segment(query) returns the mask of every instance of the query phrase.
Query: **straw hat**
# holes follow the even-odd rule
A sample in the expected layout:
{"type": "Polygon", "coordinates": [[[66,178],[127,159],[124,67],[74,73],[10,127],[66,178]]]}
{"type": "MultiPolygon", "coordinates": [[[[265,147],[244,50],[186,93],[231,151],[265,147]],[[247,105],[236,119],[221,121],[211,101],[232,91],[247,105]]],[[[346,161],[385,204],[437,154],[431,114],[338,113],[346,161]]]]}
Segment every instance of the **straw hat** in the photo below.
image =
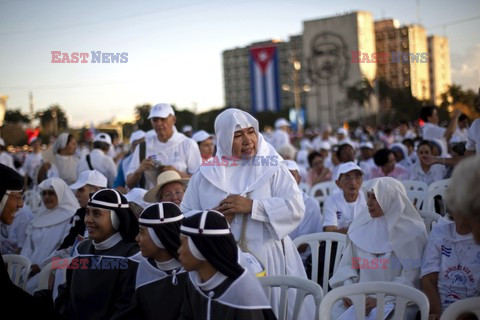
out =
{"type": "Polygon", "coordinates": [[[181,183],[185,188],[189,179],[187,178],[181,178],[178,172],[171,170],[167,170],[158,175],[157,180],[157,185],[145,194],[143,199],[147,202],[155,203],[158,202],[157,198],[157,194],[160,189],[165,185],[172,182],[177,182],[181,183]]]}

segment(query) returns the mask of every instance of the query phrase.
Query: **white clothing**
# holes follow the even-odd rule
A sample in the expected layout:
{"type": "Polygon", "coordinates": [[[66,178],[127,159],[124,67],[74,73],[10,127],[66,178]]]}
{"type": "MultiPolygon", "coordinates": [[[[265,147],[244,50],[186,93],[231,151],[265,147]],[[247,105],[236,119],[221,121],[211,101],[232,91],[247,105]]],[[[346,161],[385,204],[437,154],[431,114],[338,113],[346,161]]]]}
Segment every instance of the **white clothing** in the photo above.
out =
{"type": "Polygon", "coordinates": [[[438,290],[442,306],[443,311],[452,303],[466,298],[480,296],[480,246],[476,245],[471,233],[464,235],[459,235],[456,231],[454,222],[435,225],[429,237],[422,261],[421,275],[422,277],[431,273],[438,273],[438,290]]]}
{"type": "Polygon", "coordinates": [[[367,210],[365,197],[362,191],[360,191],[356,201],[351,203],[347,202],[344,197],[343,191],[341,192],[335,193],[327,197],[323,207],[324,215],[323,227],[331,226],[335,226],[340,229],[343,228],[348,228],[352,222],[361,211],[367,210]]]}
{"type": "Polygon", "coordinates": [[[26,230],[28,226],[33,218],[33,215],[28,207],[29,206],[24,205],[16,214],[12,224],[11,225],[7,225],[0,222],[0,242],[3,242],[2,246],[2,250],[1,254],[6,254],[17,253],[12,251],[10,252],[4,251],[9,249],[4,241],[8,241],[8,246],[12,249],[23,248],[26,238],[26,230]]]}
{"type": "Polygon", "coordinates": [[[403,142],[403,140],[408,139],[412,139],[412,140],[416,138],[416,136],[411,130],[407,130],[406,134],[402,136],[400,133],[397,133],[395,136],[395,142],[403,142]]]}
{"type": "Polygon", "coordinates": [[[303,199],[305,206],[305,213],[303,218],[298,226],[295,230],[290,233],[290,238],[293,240],[300,236],[320,232],[322,232],[322,222],[323,218],[321,213],[320,206],[319,202],[304,192],[302,192],[303,199]]]}
{"type": "Polygon", "coordinates": [[[24,162],[23,167],[24,170],[33,181],[36,181],[38,170],[42,163],[42,156],[41,152],[37,152],[39,153],[29,153],[26,157],[24,162]]]}
{"type": "Polygon", "coordinates": [[[472,151],[476,150],[476,154],[480,156],[480,119],[476,119],[471,125],[469,129],[468,130],[468,137],[466,145],[466,150],[472,151]]]}
{"type": "Polygon", "coordinates": [[[117,174],[117,168],[114,161],[111,157],[106,155],[102,150],[98,149],[93,149],[90,153],[90,162],[93,168],[90,168],[86,159],[86,156],[81,159],[79,163],[77,168],[77,172],[78,176],[84,171],[96,169],[106,177],[108,181],[108,187],[112,187],[117,174]]]}
{"type": "Polygon", "coordinates": [[[271,141],[272,146],[277,150],[283,146],[287,144],[290,144],[290,139],[288,133],[280,129],[276,129],[278,130],[275,130],[272,136],[271,141]]]}
{"type": "MultiPolygon", "coordinates": [[[[174,130],[172,137],[165,143],[159,141],[156,135],[147,135],[145,139],[146,145],[146,154],[145,158],[151,158],[161,162],[164,165],[170,165],[174,167],[178,170],[189,174],[193,174],[198,169],[202,162],[202,160],[197,143],[192,139],[174,130]]],[[[129,165],[128,170],[125,174],[126,178],[129,175],[134,173],[140,165],[139,156],[140,148],[136,147],[129,165]]],[[[156,185],[156,181],[152,181],[151,179],[146,179],[145,189],[151,189],[156,185]]]]}
{"type": "Polygon", "coordinates": [[[421,181],[426,183],[428,185],[436,181],[441,180],[445,178],[447,172],[447,168],[443,165],[439,164],[435,164],[431,166],[428,172],[424,172],[421,167],[420,160],[410,167],[410,171],[409,180],[421,181]]]}
{"type": "Polygon", "coordinates": [[[363,180],[365,181],[370,179],[369,178],[368,175],[372,168],[373,168],[377,167],[374,161],[374,159],[373,157],[367,160],[360,160],[359,163],[360,168],[363,170],[364,174],[363,180]]]}
{"type": "Polygon", "coordinates": [[[441,156],[447,156],[448,154],[448,146],[444,135],[447,129],[431,123],[426,122],[428,123],[425,123],[422,129],[422,135],[424,140],[428,140],[430,141],[437,140],[435,139],[440,140],[437,142],[441,142],[442,152],[441,156]]]}
{"type": "Polygon", "coordinates": [[[462,129],[457,126],[456,130],[455,131],[450,140],[450,143],[466,142],[468,139],[468,128],[466,128],[462,129]]]}
{"type": "Polygon", "coordinates": [[[12,156],[6,151],[0,151],[0,163],[5,165],[15,170],[16,170],[15,166],[14,165],[14,160],[12,156]]]}

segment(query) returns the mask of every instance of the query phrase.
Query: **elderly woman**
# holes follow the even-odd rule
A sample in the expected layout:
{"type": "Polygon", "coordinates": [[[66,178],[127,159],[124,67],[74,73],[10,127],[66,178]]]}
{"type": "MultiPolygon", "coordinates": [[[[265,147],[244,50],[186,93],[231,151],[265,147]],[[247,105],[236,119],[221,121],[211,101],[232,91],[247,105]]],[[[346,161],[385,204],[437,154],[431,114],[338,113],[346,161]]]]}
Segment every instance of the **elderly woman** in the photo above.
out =
{"type": "Polygon", "coordinates": [[[215,152],[215,145],[214,136],[209,134],[205,131],[201,130],[193,134],[192,138],[198,145],[202,159],[202,161],[206,161],[212,158],[215,152]]]}
{"type": "Polygon", "coordinates": [[[77,180],[77,167],[80,160],[74,155],[77,147],[77,142],[73,135],[66,133],[61,133],[51,147],[42,154],[44,162],[39,171],[38,178],[39,183],[49,177],[58,177],[64,180],[69,185],[75,183],[77,180]]]}
{"type": "Polygon", "coordinates": [[[318,152],[314,151],[308,155],[308,161],[310,168],[307,175],[307,184],[311,187],[318,183],[332,180],[332,172],[328,168],[324,166],[324,159],[322,155],[318,152]]]}
{"type": "Polygon", "coordinates": [[[242,251],[248,251],[264,264],[268,275],[292,275],[307,278],[301,259],[292,241],[288,236],[300,223],[305,210],[301,192],[280,156],[270,144],[266,143],[258,128],[258,121],[246,112],[236,109],[228,109],[220,114],[215,121],[215,134],[217,138],[217,157],[211,166],[202,166],[192,177],[181,206],[182,211],[187,217],[199,211],[213,208],[223,213],[230,223],[232,232],[242,251]]]}
{"type": "Polygon", "coordinates": [[[188,178],[182,178],[177,172],[172,170],[168,170],[161,173],[157,178],[157,185],[146,193],[143,198],[145,202],[153,203],[166,201],[175,203],[179,207],[183,199],[186,187],[189,180],[188,178]]]}
{"type": "MultiPolygon", "coordinates": [[[[376,281],[388,281],[418,287],[421,260],[427,237],[425,226],[420,216],[407,197],[405,189],[400,181],[390,177],[373,179],[366,183],[368,211],[364,211],[352,222],[347,235],[347,246],[344,252],[337,271],[330,280],[330,285],[334,288],[354,283],[376,281]]],[[[353,303],[347,298],[342,301],[338,301],[332,310],[332,319],[336,319],[353,303]]],[[[376,299],[369,296],[366,300],[367,315],[376,305],[376,299]]]]}
{"type": "MultiPolygon", "coordinates": [[[[30,274],[32,276],[39,272],[42,267],[50,262],[48,259],[60,245],[65,237],[69,232],[71,225],[70,221],[79,207],[79,203],[73,193],[63,180],[56,178],[50,178],[42,182],[39,187],[42,197],[43,203],[38,213],[26,230],[27,235],[21,255],[25,256],[32,261],[32,270],[30,274]]],[[[35,289],[38,280],[34,277],[29,280],[28,287],[29,291],[35,289]]]]}
{"type": "Polygon", "coordinates": [[[478,214],[480,210],[480,189],[477,184],[480,179],[480,156],[462,161],[455,169],[446,195],[447,204],[453,214],[454,222],[437,224],[431,232],[425,252],[422,264],[422,289],[429,299],[430,305],[430,319],[439,319],[443,311],[453,302],[471,297],[480,296],[478,285],[480,281],[480,239],[480,220],[478,214]],[[472,229],[475,238],[472,235],[472,229]]]}

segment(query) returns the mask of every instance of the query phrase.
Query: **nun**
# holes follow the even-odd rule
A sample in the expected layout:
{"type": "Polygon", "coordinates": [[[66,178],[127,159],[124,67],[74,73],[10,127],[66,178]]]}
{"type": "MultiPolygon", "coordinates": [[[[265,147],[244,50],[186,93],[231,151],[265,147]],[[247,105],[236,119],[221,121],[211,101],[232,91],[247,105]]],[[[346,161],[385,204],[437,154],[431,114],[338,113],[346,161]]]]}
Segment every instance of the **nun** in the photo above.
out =
{"type": "Polygon", "coordinates": [[[88,203],[85,218],[85,222],[88,232],[88,238],[80,242],[74,253],[73,258],[68,268],[66,283],[61,285],[58,289],[59,293],[54,306],[60,314],[70,319],[117,319],[128,308],[135,290],[135,280],[138,264],[138,247],[134,239],[138,233],[138,221],[130,209],[127,199],[115,189],[102,189],[93,194],[88,203]]]}
{"type": "Polygon", "coordinates": [[[180,226],[184,217],[177,205],[171,202],[164,202],[148,206],[141,214],[139,218],[139,232],[136,238],[143,256],[140,260],[136,276],[135,293],[130,307],[123,318],[128,319],[158,319],[161,314],[161,319],[170,320],[178,320],[180,316],[187,275],[178,259],[178,251],[180,247],[180,226]]]}
{"type": "MultiPolygon", "coordinates": [[[[288,235],[298,227],[304,215],[305,209],[301,192],[283,160],[271,145],[265,141],[259,130],[258,121],[248,113],[237,109],[228,109],[217,116],[215,123],[215,134],[217,138],[217,154],[209,166],[203,165],[192,177],[181,204],[182,211],[187,217],[199,211],[214,209],[222,213],[230,224],[232,232],[242,251],[251,253],[264,265],[267,275],[289,275],[307,278],[299,253],[288,235]]],[[[280,296],[272,293],[272,304],[276,305],[280,296]]],[[[307,311],[314,313],[313,304],[308,304],[307,311]]]]}
{"type": "MultiPolygon", "coordinates": [[[[361,211],[350,226],[347,235],[347,244],[337,270],[329,282],[332,288],[361,282],[384,281],[398,283],[418,288],[420,283],[419,278],[423,251],[427,241],[426,229],[422,219],[407,197],[405,189],[400,181],[390,177],[371,179],[366,183],[367,197],[367,210],[361,211]]],[[[351,299],[346,298],[341,301],[337,301],[332,310],[332,319],[337,319],[352,303],[351,299]]],[[[366,297],[366,310],[367,316],[376,306],[376,299],[372,297],[366,297]]],[[[416,310],[407,307],[407,319],[411,319],[412,313],[414,319],[416,310]]],[[[388,302],[386,308],[392,310],[394,305],[388,302]]]]}
{"type": "Polygon", "coordinates": [[[217,211],[203,211],[195,214],[184,220],[180,229],[181,235],[181,246],[179,250],[179,259],[185,269],[189,271],[180,319],[208,320],[213,319],[234,319],[241,320],[276,319],[263,290],[253,273],[241,267],[238,263],[238,248],[225,217],[217,211]]]}
{"type": "Polygon", "coordinates": [[[80,159],[75,156],[77,145],[77,141],[74,136],[68,133],[61,133],[51,147],[42,153],[44,163],[40,168],[37,179],[40,182],[49,177],[55,176],[61,178],[69,185],[75,183],[77,180],[77,167],[80,159]]]}
{"type": "Polygon", "coordinates": [[[58,178],[50,178],[42,182],[39,186],[39,190],[42,196],[43,201],[38,213],[27,228],[26,232],[27,236],[21,252],[21,255],[30,259],[32,263],[32,268],[30,274],[31,277],[27,285],[27,291],[32,292],[35,290],[38,283],[38,278],[33,276],[40,272],[41,268],[49,263],[51,256],[57,249],[62,244],[63,240],[68,234],[71,227],[71,219],[79,208],[79,204],[75,196],[66,183],[62,180],[58,178]]]}

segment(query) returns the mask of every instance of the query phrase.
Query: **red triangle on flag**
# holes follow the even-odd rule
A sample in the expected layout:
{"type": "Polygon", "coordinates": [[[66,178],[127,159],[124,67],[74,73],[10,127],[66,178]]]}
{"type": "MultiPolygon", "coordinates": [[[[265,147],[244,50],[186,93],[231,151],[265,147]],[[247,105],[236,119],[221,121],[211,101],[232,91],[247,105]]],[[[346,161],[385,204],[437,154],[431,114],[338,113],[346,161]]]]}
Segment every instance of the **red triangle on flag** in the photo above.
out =
{"type": "Polygon", "coordinates": [[[250,50],[255,63],[259,65],[262,72],[263,73],[265,73],[268,66],[275,52],[276,46],[271,46],[267,47],[263,47],[251,48],[250,50]]]}

